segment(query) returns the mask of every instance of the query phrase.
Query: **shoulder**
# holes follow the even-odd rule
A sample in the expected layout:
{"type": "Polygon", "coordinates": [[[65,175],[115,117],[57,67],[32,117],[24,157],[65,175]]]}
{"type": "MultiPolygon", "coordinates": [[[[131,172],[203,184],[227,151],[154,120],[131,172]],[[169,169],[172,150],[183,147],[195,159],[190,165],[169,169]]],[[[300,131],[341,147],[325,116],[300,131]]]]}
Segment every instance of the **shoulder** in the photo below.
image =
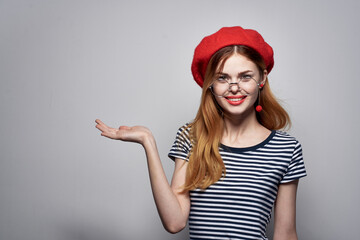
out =
{"type": "Polygon", "coordinates": [[[178,128],[178,133],[184,133],[182,132],[189,134],[189,133],[191,129],[191,123],[185,123],[185,124],[178,128]]]}
{"type": "Polygon", "coordinates": [[[278,130],[276,130],[274,136],[272,140],[275,141],[279,143],[288,144],[300,144],[298,140],[295,137],[284,131],[278,130]]]}
{"type": "Polygon", "coordinates": [[[178,128],[176,135],[177,140],[178,139],[181,139],[187,141],[191,142],[190,141],[191,131],[191,124],[189,123],[187,123],[178,128]]]}
{"type": "Polygon", "coordinates": [[[190,138],[191,133],[189,132],[191,131],[189,122],[185,124],[179,128],[176,134],[175,140],[172,146],[168,155],[171,159],[179,158],[181,159],[188,160],[189,154],[191,152],[192,146],[190,138]]]}
{"type": "Polygon", "coordinates": [[[280,183],[287,183],[306,176],[307,175],[303,158],[302,151],[302,147],[297,139],[286,132],[280,131],[276,131],[274,138],[280,146],[276,148],[281,150],[281,152],[285,154],[288,162],[287,168],[280,183]]]}
{"type": "Polygon", "coordinates": [[[294,160],[303,162],[302,161],[302,147],[299,141],[293,136],[292,136],[286,132],[280,131],[276,131],[274,138],[274,144],[278,145],[276,149],[281,149],[285,152],[289,153],[289,157],[291,154],[291,161],[295,161],[294,160]]]}
{"type": "Polygon", "coordinates": [[[288,153],[292,153],[292,155],[297,153],[302,152],[302,147],[299,141],[293,136],[286,132],[282,131],[276,130],[274,135],[270,142],[269,143],[269,147],[277,150],[278,151],[283,151],[288,153]]]}

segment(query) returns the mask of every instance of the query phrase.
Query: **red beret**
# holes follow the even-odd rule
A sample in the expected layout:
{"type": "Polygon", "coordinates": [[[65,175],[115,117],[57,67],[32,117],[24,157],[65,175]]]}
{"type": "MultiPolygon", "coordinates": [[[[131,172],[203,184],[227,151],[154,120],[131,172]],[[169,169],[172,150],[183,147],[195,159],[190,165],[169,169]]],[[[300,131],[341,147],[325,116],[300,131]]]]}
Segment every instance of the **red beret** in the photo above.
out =
{"type": "Polygon", "coordinates": [[[274,64],[273,54],[273,50],[271,46],[266,43],[262,37],[257,31],[250,29],[244,29],[238,25],[234,27],[223,27],[218,31],[211,35],[204,37],[196,48],[194,54],[191,70],[195,81],[202,87],[207,66],[210,59],[213,54],[222,48],[227,46],[234,45],[244,45],[250,47],[258,52],[262,57],[266,65],[266,68],[269,74],[274,64]]]}

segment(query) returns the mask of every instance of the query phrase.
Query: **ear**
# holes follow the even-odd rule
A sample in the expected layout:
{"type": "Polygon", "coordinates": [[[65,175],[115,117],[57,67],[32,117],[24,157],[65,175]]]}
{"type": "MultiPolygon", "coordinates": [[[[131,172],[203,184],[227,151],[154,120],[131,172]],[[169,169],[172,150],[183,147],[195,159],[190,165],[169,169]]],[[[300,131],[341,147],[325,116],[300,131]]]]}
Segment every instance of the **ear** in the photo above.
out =
{"type": "Polygon", "coordinates": [[[262,80],[260,83],[263,87],[265,85],[267,81],[267,77],[268,73],[266,69],[263,71],[262,80]]]}

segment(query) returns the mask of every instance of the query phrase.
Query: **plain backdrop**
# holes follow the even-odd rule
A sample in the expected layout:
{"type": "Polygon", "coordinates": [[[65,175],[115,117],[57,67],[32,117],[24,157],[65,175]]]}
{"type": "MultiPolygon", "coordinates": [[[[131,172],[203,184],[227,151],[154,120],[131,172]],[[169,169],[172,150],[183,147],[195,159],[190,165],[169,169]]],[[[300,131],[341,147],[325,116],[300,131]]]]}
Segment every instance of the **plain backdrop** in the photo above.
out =
{"type": "Polygon", "coordinates": [[[178,127],[194,118],[198,107],[201,91],[192,78],[190,67],[194,49],[201,39],[223,27],[237,25],[258,30],[275,51],[275,66],[268,78],[274,93],[282,102],[292,118],[293,126],[289,132],[302,143],[308,176],[300,181],[297,202],[297,227],[300,240],[337,240],[358,239],[360,186],[359,121],[359,97],[360,35],[359,20],[360,2],[356,0],[334,1],[325,0],[303,1],[276,0],[232,1],[197,0],[167,1],[64,0],[0,0],[0,240],[96,240],[145,239],[150,240],[187,239],[187,230],[173,236],[163,229],[152,197],[143,149],[139,145],[110,140],[100,136],[94,122],[97,117],[115,128],[121,125],[144,125],[149,127],[155,135],[165,171],[170,181],[174,165],[167,155],[178,127]]]}

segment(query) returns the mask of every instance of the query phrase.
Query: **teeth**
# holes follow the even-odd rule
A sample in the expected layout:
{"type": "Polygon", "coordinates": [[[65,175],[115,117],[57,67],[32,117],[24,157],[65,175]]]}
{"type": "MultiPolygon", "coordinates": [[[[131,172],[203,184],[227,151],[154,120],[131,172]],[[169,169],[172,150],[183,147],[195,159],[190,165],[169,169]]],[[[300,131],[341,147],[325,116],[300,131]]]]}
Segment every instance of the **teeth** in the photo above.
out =
{"type": "Polygon", "coordinates": [[[228,100],[232,101],[236,102],[234,101],[239,101],[243,99],[244,98],[228,98],[228,100]]]}

